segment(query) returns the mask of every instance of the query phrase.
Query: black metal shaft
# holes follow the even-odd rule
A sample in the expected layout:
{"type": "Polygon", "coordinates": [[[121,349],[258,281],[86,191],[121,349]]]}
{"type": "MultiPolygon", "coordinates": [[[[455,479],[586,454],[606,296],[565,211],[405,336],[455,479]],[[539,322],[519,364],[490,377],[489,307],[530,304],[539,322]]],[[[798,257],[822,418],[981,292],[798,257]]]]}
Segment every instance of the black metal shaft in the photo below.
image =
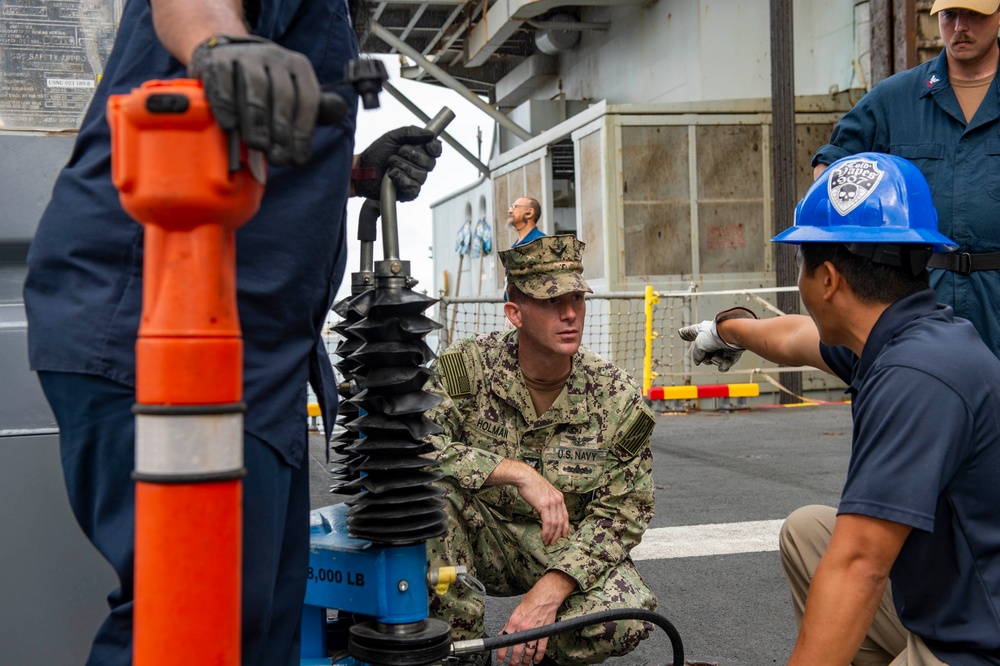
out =
{"type": "MultiPolygon", "coordinates": [[[[780,233],[792,225],[796,200],[794,58],[793,21],[792,0],[771,0],[771,63],[772,97],[771,151],[774,233],[780,233]]],[[[774,257],[777,286],[791,286],[797,283],[797,271],[794,259],[794,248],[783,244],[774,244],[774,257]]],[[[799,313],[799,299],[796,293],[778,293],[778,307],[785,313],[799,313]]],[[[802,376],[797,373],[780,373],[779,381],[792,392],[798,395],[802,394],[802,376]]],[[[782,393],[780,397],[781,403],[799,402],[798,398],[782,393]]]]}

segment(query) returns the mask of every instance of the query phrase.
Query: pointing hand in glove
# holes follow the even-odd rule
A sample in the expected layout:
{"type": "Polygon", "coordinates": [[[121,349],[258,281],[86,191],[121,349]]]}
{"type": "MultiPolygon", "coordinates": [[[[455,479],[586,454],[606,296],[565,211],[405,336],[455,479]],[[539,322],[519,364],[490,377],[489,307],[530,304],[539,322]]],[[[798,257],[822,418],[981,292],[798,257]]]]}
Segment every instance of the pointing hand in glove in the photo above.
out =
{"type": "Polygon", "coordinates": [[[738,361],[745,349],[729,343],[722,339],[718,332],[717,325],[723,321],[736,318],[756,318],[756,314],[745,308],[737,307],[718,313],[714,319],[683,327],[678,330],[679,336],[684,340],[694,342],[692,353],[692,357],[696,364],[715,364],[721,372],[726,372],[738,361]]]}

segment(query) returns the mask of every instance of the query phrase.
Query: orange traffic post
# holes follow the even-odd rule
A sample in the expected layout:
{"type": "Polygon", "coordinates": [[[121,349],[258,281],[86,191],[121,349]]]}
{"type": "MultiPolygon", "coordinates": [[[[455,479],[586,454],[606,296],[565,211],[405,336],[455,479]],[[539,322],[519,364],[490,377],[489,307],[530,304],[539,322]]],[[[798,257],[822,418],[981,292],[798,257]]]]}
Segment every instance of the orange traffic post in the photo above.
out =
{"type": "Polygon", "coordinates": [[[242,340],[236,303],[235,230],[257,213],[264,187],[245,166],[249,156],[243,151],[237,170],[232,170],[227,137],[217,126],[197,80],[150,81],[130,94],[112,96],[107,108],[112,140],[112,176],[124,209],[144,227],[143,308],[136,349],[136,506],[134,660],[135,665],[200,664],[235,666],[240,663],[240,630],[243,445],[242,340]]]}

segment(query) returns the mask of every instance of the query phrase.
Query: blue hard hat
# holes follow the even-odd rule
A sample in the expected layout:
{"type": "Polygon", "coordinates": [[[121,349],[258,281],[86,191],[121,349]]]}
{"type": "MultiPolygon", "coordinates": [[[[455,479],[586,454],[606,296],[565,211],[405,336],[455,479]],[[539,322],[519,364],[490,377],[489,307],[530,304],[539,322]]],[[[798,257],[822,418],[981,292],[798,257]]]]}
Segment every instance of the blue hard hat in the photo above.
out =
{"type": "Polygon", "coordinates": [[[937,214],[926,179],[916,166],[907,160],[894,155],[868,152],[856,154],[836,161],[814,182],[796,208],[794,225],[774,237],[771,241],[794,244],[807,243],[847,243],[908,244],[930,245],[935,252],[951,252],[959,246],[937,231],[937,214]]]}

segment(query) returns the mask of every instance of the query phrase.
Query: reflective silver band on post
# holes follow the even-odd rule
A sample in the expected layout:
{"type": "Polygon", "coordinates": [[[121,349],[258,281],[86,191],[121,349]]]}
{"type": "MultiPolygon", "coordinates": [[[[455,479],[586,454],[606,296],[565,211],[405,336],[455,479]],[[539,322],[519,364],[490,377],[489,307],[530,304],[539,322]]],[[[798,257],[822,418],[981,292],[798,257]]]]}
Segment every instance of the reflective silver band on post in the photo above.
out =
{"type": "Polygon", "coordinates": [[[216,410],[204,409],[193,415],[190,408],[176,408],[175,414],[170,407],[148,407],[137,405],[135,409],[135,471],[133,476],[136,480],[166,483],[188,483],[241,478],[245,473],[243,465],[243,420],[242,405],[215,406],[216,410]]]}

